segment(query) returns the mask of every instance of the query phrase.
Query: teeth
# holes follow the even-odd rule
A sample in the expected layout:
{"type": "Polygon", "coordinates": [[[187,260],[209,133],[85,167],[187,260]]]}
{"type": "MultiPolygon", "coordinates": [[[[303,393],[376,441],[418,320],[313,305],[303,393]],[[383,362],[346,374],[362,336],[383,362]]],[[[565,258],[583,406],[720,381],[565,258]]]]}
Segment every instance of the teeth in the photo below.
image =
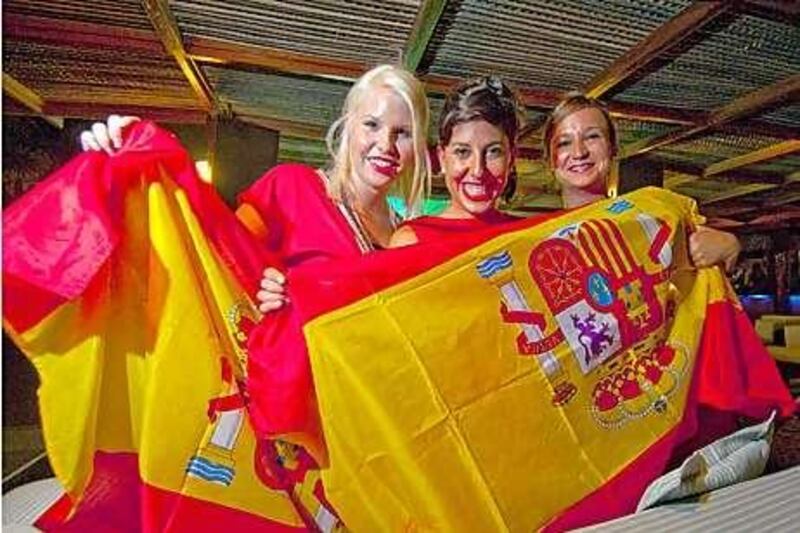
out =
{"type": "Polygon", "coordinates": [[[593,164],[583,164],[581,165],[576,165],[572,167],[571,166],[571,171],[576,172],[584,172],[592,168],[593,164]]]}
{"type": "Polygon", "coordinates": [[[478,196],[486,194],[486,189],[483,185],[473,184],[469,184],[463,184],[463,188],[465,193],[470,196],[478,196]]]}
{"type": "Polygon", "coordinates": [[[373,165],[378,166],[383,168],[387,168],[395,165],[394,164],[393,162],[382,159],[376,158],[372,158],[374,159],[370,159],[370,161],[373,165]]]}

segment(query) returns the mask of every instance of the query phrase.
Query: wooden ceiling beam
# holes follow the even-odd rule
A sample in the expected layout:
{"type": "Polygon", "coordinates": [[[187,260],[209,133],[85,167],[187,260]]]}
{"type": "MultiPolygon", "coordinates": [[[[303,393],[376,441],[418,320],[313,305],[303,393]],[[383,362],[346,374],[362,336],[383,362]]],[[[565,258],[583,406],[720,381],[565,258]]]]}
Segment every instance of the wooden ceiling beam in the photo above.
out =
{"type": "MultiPolygon", "coordinates": [[[[189,37],[186,43],[186,50],[196,62],[206,64],[218,64],[222,66],[253,66],[291,74],[330,77],[352,81],[358,78],[368,69],[368,65],[356,62],[327,58],[257,46],[230,43],[208,38],[189,37]]],[[[654,106],[634,105],[614,102],[610,106],[611,113],[618,118],[685,125],[694,124],[697,117],[696,113],[654,106]]],[[[543,109],[550,109],[557,105],[563,96],[562,92],[529,88],[520,88],[518,92],[524,104],[529,107],[543,109]]],[[[464,80],[460,78],[436,75],[424,75],[419,78],[424,82],[428,91],[435,94],[444,94],[464,80]]]]}
{"type": "MultiPolygon", "coordinates": [[[[778,174],[758,172],[760,173],[742,171],[737,169],[731,169],[715,175],[713,179],[717,181],[736,183],[751,183],[774,184],[779,185],[786,182],[786,178],[778,174]]],[[[659,157],[650,156],[649,158],[658,164],[663,166],[664,169],[673,171],[692,176],[694,180],[704,178],[704,168],[701,166],[659,157]]],[[[693,180],[682,180],[683,184],[693,180]]]]}
{"type": "Polygon", "coordinates": [[[126,116],[136,116],[149,120],[160,122],[203,124],[208,121],[208,115],[204,110],[162,106],[151,106],[124,104],[117,103],[113,101],[90,103],[67,101],[47,101],[44,107],[46,113],[67,118],[72,118],[105,120],[111,113],[126,116]]]}
{"type": "Polygon", "coordinates": [[[800,94],[800,75],[796,75],[744,95],[724,106],[713,111],[702,121],[692,126],[649,138],[624,148],[622,157],[626,158],[647,153],[702,133],[708,130],[717,128],[724,124],[751,114],[768,107],[782,103],[800,94]]]}
{"type": "Polygon", "coordinates": [[[684,41],[712,21],[727,11],[733,6],[733,2],[713,1],[693,3],[679,14],[659,27],[588,82],[583,91],[588,97],[599,98],[638,73],[669,50],[684,41]]]}
{"type": "Polygon", "coordinates": [[[447,5],[448,0],[423,0],[421,4],[413,26],[411,30],[403,52],[403,64],[410,72],[417,72],[424,57],[439,21],[439,20],[447,5]]]}
{"type": "Polygon", "coordinates": [[[211,111],[217,109],[216,100],[210,85],[203,73],[190,56],[186,53],[178,26],[170,10],[166,0],[142,0],[142,4],[150,19],[152,24],[166,51],[173,56],[184,75],[200,101],[204,109],[211,111]]]}
{"type": "Polygon", "coordinates": [[[723,172],[766,161],[800,151],[800,140],[790,140],[775,144],[735,157],[723,160],[710,165],[704,170],[703,175],[707,177],[719,174],[723,172]]]}
{"type": "Polygon", "coordinates": [[[63,120],[48,115],[45,111],[45,100],[36,92],[17,80],[9,74],[3,72],[2,81],[3,92],[38,116],[42,118],[52,125],[60,129],[63,128],[63,120]]]}
{"type": "Polygon", "coordinates": [[[4,39],[59,45],[64,46],[101,48],[119,50],[134,50],[162,55],[165,49],[153,32],[144,30],[59,19],[13,14],[3,14],[3,33],[4,39]]]}
{"type": "Polygon", "coordinates": [[[777,188],[781,185],[760,183],[755,183],[751,184],[745,184],[728,191],[704,199],[699,203],[701,206],[705,206],[722,201],[723,201],[750,195],[754,193],[777,188]]]}
{"type": "MultiPolygon", "coordinates": [[[[185,49],[196,62],[224,66],[252,66],[297,75],[329,77],[351,81],[357,79],[368,69],[368,65],[350,61],[328,58],[258,46],[227,42],[209,38],[188,37],[185,49]]],[[[689,126],[698,123],[698,112],[692,111],[611,101],[609,108],[614,118],[689,126]]],[[[526,106],[543,110],[550,110],[562,100],[563,92],[531,88],[519,88],[520,98],[526,106]]],[[[421,75],[421,79],[430,93],[444,94],[461,82],[461,78],[437,75],[421,75]]],[[[794,129],[776,128],[781,137],[794,137],[794,129]]],[[[527,128],[521,138],[529,135],[536,128],[527,128]]],[[[737,125],[735,130],[746,133],[747,127],[737,125]]],[[[763,131],[770,131],[771,125],[761,125],[763,131]]],[[[701,119],[706,118],[703,112],[701,119]]]]}
{"type": "MultiPolygon", "coordinates": [[[[168,31],[180,46],[177,53],[186,57],[185,68],[201,76],[197,63],[219,64],[223,66],[252,66],[291,74],[327,77],[352,81],[362,75],[370,66],[360,63],[256,46],[231,43],[209,38],[189,37],[183,45],[176,27],[168,31]]],[[[165,36],[156,37],[151,31],[24,15],[8,14],[4,16],[4,38],[81,47],[85,46],[123,50],[134,50],[151,53],[162,53],[170,38],[165,36]]],[[[610,107],[611,115],[621,119],[664,123],[688,126],[707,120],[707,115],[688,111],[661,107],[611,102],[610,107]]],[[[561,92],[523,87],[519,92],[524,103],[529,107],[548,111],[557,104],[563,96],[561,92]]],[[[769,124],[760,124],[760,131],[755,122],[746,126],[733,124],[719,125],[726,130],[732,128],[738,132],[746,134],[751,131],[784,138],[796,138],[797,130],[793,128],[782,128],[769,124]]],[[[444,93],[460,82],[459,78],[436,76],[420,76],[432,93],[444,93]]],[[[201,101],[213,100],[210,86],[203,76],[191,86],[202,94],[201,101]],[[202,88],[198,90],[195,86],[208,88],[208,97],[202,88]]],[[[143,4],[164,4],[156,0],[143,0],[143,4]]],[[[536,130],[529,128],[525,134],[536,130]]]]}
{"type": "Polygon", "coordinates": [[[351,61],[333,59],[264,47],[232,43],[211,38],[189,37],[186,43],[186,50],[195,62],[211,64],[253,66],[291,74],[330,77],[352,81],[358,78],[368,69],[367,65],[351,61]]]}

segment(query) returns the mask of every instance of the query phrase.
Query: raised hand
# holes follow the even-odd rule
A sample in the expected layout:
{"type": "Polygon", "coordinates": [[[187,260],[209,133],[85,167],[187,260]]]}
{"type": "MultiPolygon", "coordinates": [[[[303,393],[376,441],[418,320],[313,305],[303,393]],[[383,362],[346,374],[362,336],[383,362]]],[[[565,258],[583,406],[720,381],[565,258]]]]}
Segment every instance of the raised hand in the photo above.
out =
{"type": "Polygon", "coordinates": [[[104,151],[110,155],[122,146],[123,137],[123,133],[126,127],[140,120],[140,117],[130,116],[109,115],[106,123],[100,122],[94,123],[90,130],[86,130],[81,133],[80,138],[83,151],[104,151]]]}

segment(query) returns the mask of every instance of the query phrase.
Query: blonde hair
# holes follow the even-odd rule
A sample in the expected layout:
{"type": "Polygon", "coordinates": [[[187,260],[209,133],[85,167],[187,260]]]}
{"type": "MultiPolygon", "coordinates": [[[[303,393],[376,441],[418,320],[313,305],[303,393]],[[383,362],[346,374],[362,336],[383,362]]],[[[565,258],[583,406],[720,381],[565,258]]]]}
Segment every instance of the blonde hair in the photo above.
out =
{"type": "Polygon", "coordinates": [[[414,167],[410,177],[404,175],[398,178],[391,188],[405,200],[406,210],[405,218],[411,218],[421,213],[423,200],[428,196],[430,189],[430,178],[427,136],[429,117],[429,108],[423,85],[413,74],[403,68],[391,65],[380,65],[368,71],[357,80],[348,93],[342,108],[341,116],[329,128],[326,138],[327,147],[333,161],[329,170],[328,195],[335,200],[347,202],[351,194],[353,167],[349,151],[350,135],[350,122],[354,111],[367,93],[380,87],[390,88],[398,94],[406,104],[411,114],[414,161],[414,167]]]}

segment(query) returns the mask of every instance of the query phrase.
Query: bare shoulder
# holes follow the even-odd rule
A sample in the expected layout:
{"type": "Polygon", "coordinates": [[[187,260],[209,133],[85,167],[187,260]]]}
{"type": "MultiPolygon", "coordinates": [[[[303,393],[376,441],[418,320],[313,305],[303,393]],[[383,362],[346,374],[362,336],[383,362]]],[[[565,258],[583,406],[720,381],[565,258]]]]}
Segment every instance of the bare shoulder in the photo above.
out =
{"type": "Polygon", "coordinates": [[[393,233],[388,246],[390,248],[397,248],[412,245],[418,243],[418,239],[416,233],[412,227],[408,225],[402,225],[393,233]]]}

